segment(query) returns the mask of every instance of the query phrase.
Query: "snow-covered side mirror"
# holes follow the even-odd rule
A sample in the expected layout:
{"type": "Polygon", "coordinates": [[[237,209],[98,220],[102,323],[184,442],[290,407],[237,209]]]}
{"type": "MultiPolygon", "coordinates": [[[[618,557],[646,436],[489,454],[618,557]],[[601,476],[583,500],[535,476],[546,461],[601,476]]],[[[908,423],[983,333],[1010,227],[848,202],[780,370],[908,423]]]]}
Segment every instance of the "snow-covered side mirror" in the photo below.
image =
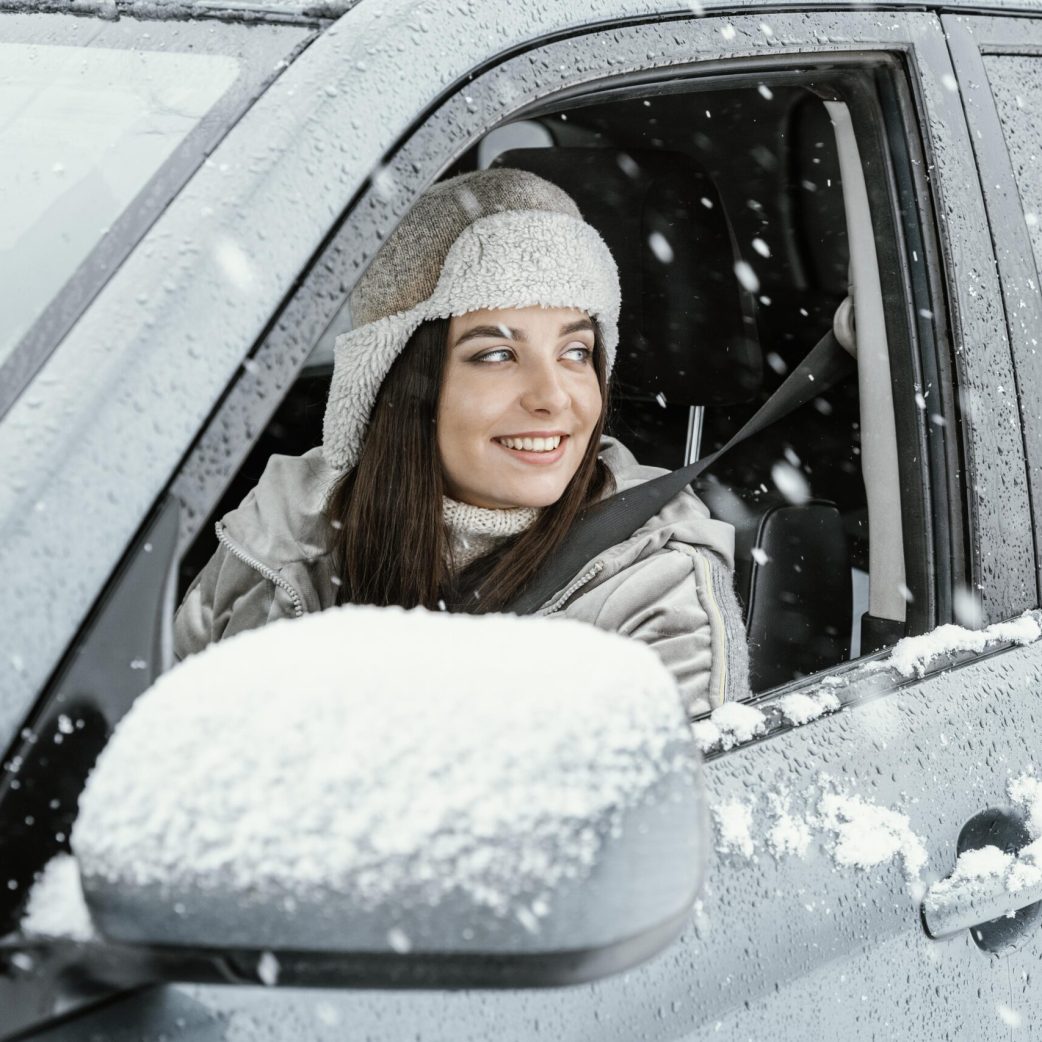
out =
{"type": "Polygon", "coordinates": [[[681,931],[700,888],[709,835],[699,760],[674,681],[645,646],[572,621],[344,607],[239,635],[184,661],[139,698],[104,750],[81,798],[72,844],[94,925],[113,948],[183,955],[179,979],[214,978],[202,955],[220,962],[224,978],[286,983],[441,987],[522,986],[580,982],[623,970],[662,949],[681,931]]]}

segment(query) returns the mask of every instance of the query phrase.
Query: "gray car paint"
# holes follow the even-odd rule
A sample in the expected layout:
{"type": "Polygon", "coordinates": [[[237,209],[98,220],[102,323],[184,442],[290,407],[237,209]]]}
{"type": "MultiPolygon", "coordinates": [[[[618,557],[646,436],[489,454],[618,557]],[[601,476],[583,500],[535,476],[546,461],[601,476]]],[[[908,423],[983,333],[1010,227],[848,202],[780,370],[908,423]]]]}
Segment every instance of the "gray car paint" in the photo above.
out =
{"type": "MultiPolygon", "coordinates": [[[[445,994],[337,993],[194,987],[157,989],[45,1033],[39,1038],[453,1038],[553,1038],[928,1037],[985,1038],[1006,1036],[995,1005],[1014,995],[1009,966],[982,954],[965,935],[939,944],[924,938],[904,880],[894,865],[868,873],[837,869],[819,846],[804,861],[721,857],[715,862],[701,915],[681,942],[637,972],[582,988],[541,993],[445,994]],[[807,912],[803,898],[823,893],[830,908],[807,912]]],[[[30,434],[44,442],[16,474],[38,486],[0,493],[0,565],[17,564],[16,548],[36,570],[22,567],[25,621],[14,633],[29,636],[48,624],[54,580],[72,580],[72,600],[14,686],[0,696],[0,727],[14,728],[47,670],[212,401],[259,329],[266,294],[285,284],[335,203],[301,199],[302,227],[280,256],[246,236],[243,247],[270,256],[277,270],[229,313],[223,287],[211,297],[185,269],[173,273],[189,295],[185,309],[146,305],[125,334],[117,320],[135,314],[123,296],[173,258],[178,236],[201,231],[191,206],[239,189],[254,190],[256,210],[236,214],[231,203],[215,216],[224,233],[246,235],[247,216],[273,210],[278,190],[311,184],[326,162],[307,131],[293,131],[274,109],[350,57],[367,63],[360,83],[342,71],[353,92],[391,68],[393,46],[368,55],[385,23],[375,15],[326,40],[283,78],[263,111],[282,135],[294,135],[314,168],[310,173],[287,158],[254,154],[263,120],[250,114],[159,224],[69,339],[87,355],[105,330],[119,329],[109,370],[83,376],[88,394],[64,409],[88,448],[59,465],[73,438],[24,412],[0,426],[0,464],[5,467],[30,434]],[[113,528],[88,555],[69,539],[71,527],[27,512],[46,484],[50,501],[80,502],[88,486],[107,490],[85,497],[97,522],[113,528]],[[177,337],[215,331],[219,316],[224,329],[199,365],[177,355],[177,337]],[[119,420],[146,443],[116,467],[103,449],[121,443],[119,420]],[[188,410],[184,417],[133,416],[134,396],[188,410]],[[83,437],[84,416],[106,389],[110,397],[88,437],[83,437]],[[41,574],[40,558],[63,550],[57,565],[41,574]],[[251,174],[237,165],[252,155],[259,165],[251,174]]],[[[906,811],[928,849],[935,878],[950,870],[958,829],[971,814],[1003,798],[1008,777],[1030,762],[1037,725],[1031,698],[1039,686],[1040,651],[1008,650],[763,742],[734,750],[708,765],[712,799],[741,798],[779,786],[810,793],[824,768],[854,792],[906,811]]],[[[943,81],[950,70],[938,20],[929,14],[770,15],[770,23],[792,49],[819,51],[916,44],[956,316],[960,380],[990,404],[996,381],[1013,375],[984,214],[958,98],[943,81]]],[[[989,428],[986,410],[968,430],[974,556],[990,620],[1034,603],[1032,542],[1020,436],[989,428]]],[[[435,72],[380,96],[394,110],[360,126],[349,160],[338,162],[347,184],[356,186],[379,155],[376,143],[393,138],[423,106],[435,72]]],[[[516,19],[499,30],[497,48],[587,20],[667,5],[519,5],[516,19]]],[[[757,52],[760,17],[730,21],[739,31],[731,47],[720,42],[714,22],[691,23],[676,44],[678,59],[757,52]]],[[[426,47],[460,68],[477,63],[485,31],[468,34],[449,9],[428,18],[446,19],[426,47]]],[[[351,106],[321,103],[314,123],[325,124],[351,106]]],[[[446,158],[443,142],[415,183],[419,186],[446,158]]],[[[1026,965],[1040,956],[1036,936],[1017,957],[1026,965]]],[[[620,49],[649,42],[626,31],[615,36],[620,49]]],[[[74,352],[68,340],[51,361],[66,364],[74,352]]],[[[661,47],[679,27],[643,26],[660,32],[661,47]]],[[[423,5],[397,4],[394,13],[406,16],[423,5]]],[[[43,409],[59,404],[43,383],[43,409]]],[[[333,180],[340,201],[354,190],[333,180]]]]}

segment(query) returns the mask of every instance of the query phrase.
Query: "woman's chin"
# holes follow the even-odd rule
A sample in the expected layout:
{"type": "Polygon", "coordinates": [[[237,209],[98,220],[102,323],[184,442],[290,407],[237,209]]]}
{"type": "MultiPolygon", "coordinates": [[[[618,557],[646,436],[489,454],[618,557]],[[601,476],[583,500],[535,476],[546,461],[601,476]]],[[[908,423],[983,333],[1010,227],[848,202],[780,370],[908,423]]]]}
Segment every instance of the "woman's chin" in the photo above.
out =
{"type": "Polygon", "coordinates": [[[474,495],[467,499],[478,505],[499,509],[542,508],[550,506],[557,502],[563,494],[566,486],[559,487],[553,486],[536,488],[530,487],[489,490],[489,495],[474,495]]]}

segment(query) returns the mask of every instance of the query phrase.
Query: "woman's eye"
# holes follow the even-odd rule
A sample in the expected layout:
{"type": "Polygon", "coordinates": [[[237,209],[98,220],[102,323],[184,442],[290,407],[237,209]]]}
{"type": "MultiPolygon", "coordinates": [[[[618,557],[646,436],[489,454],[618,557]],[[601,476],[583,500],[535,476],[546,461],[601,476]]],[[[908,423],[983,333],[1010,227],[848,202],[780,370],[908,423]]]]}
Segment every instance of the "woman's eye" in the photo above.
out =
{"type": "Polygon", "coordinates": [[[570,360],[584,362],[589,361],[592,357],[592,350],[582,343],[576,343],[569,346],[564,353],[564,356],[570,360]]]}
{"type": "Polygon", "coordinates": [[[506,348],[500,348],[486,352],[475,357],[472,361],[479,362],[495,362],[508,361],[512,356],[512,352],[506,348]]]}

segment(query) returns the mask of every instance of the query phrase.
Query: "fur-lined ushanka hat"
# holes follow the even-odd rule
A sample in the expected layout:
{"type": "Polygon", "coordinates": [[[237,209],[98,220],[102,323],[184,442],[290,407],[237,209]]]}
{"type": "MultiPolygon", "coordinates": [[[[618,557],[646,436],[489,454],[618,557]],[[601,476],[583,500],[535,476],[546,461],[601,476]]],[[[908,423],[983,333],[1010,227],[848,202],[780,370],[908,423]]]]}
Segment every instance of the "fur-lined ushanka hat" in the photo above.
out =
{"type": "Polygon", "coordinates": [[[477,310],[539,306],[583,309],[599,322],[610,371],[617,345],[620,292],[617,265],[599,233],[583,220],[573,199],[556,185],[523,170],[500,168],[467,173],[436,184],[423,194],[378,252],[349,298],[355,328],[336,339],[333,377],[324,419],[323,457],[335,470],[348,470],[356,463],[379,388],[413,332],[426,320],[450,317],[477,310]]]}

